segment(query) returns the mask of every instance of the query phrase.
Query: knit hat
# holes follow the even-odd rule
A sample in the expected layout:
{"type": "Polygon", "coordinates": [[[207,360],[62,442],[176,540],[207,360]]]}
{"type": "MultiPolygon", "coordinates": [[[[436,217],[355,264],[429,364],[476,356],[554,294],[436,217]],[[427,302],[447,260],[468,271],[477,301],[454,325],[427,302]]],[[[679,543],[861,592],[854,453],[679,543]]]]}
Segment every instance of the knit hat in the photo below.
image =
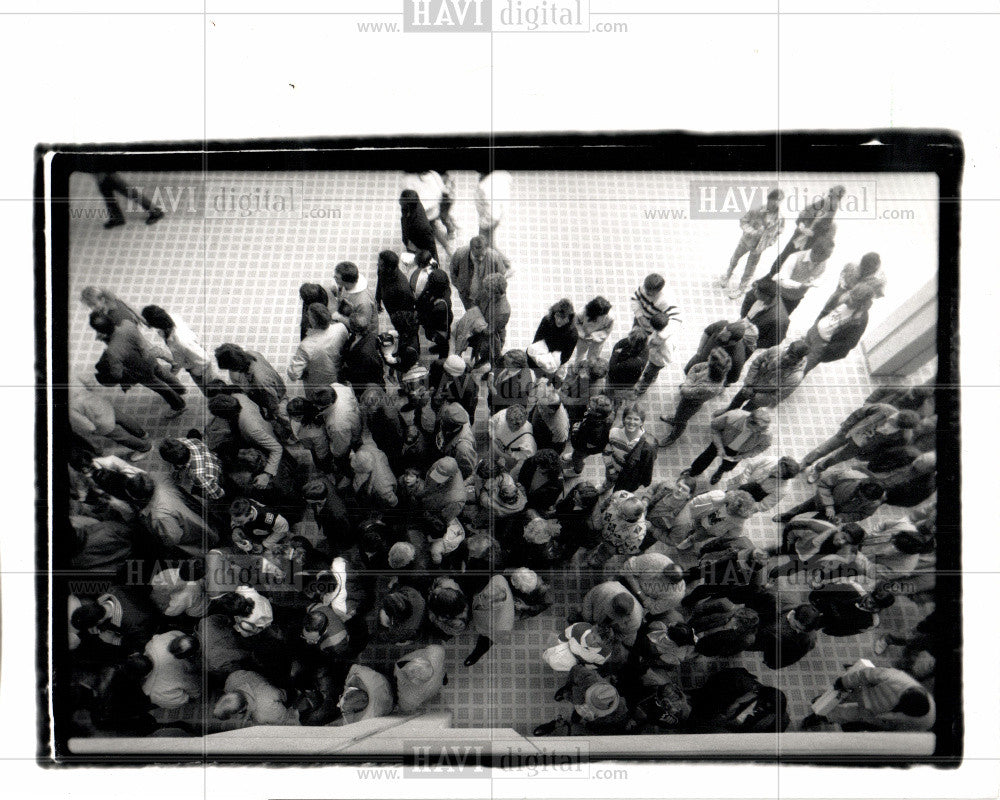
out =
{"type": "Polygon", "coordinates": [[[594,684],[587,689],[585,695],[585,703],[592,708],[599,714],[603,716],[611,713],[615,711],[619,705],[620,699],[618,691],[609,683],[601,682],[594,684]]]}
{"type": "Polygon", "coordinates": [[[396,542],[389,550],[387,558],[390,569],[401,569],[411,564],[416,559],[416,549],[410,542],[396,542]]]}
{"type": "Polygon", "coordinates": [[[459,472],[459,468],[456,460],[451,457],[444,457],[434,463],[427,475],[427,479],[432,482],[439,484],[443,484],[459,472]]]}
{"type": "Polygon", "coordinates": [[[460,404],[454,403],[448,403],[441,408],[440,415],[441,424],[448,424],[456,427],[471,423],[467,412],[460,404]]]}
{"type": "Polygon", "coordinates": [[[466,370],[466,364],[463,357],[453,354],[446,358],[443,364],[443,368],[446,373],[454,377],[458,377],[464,374],[466,370]]]}
{"type": "Polygon", "coordinates": [[[514,369],[521,369],[527,366],[527,353],[523,350],[512,349],[507,351],[503,355],[503,359],[504,365],[514,369]]]}
{"type": "Polygon", "coordinates": [[[535,591],[538,587],[540,580],[537,574],[527,567],[519,567],[512,572],[510,578],[510,584],[516,591],[527,594],[535,591]]]}
{"type": "Polygon", "coordinates": [[[426,658],[414,658],[401,667],[400,671],[413,683],[426,683],[434,676],[434,670],[432,664],[426,658]]]}

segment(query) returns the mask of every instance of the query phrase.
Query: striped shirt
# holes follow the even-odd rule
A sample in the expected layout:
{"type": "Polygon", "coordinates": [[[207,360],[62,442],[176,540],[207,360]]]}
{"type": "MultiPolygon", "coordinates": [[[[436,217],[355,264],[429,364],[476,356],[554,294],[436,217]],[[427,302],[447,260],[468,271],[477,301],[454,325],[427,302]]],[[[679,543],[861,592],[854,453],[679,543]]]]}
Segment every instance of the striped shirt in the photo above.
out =
{"type": "Polygon", "coordinates": [[[641,285],[633,295],[630,301],[635,320],[635,325],[647,332],[652,332],[651,319],[656,313],[663,313],[667,315],[670,322],[679,325],[681,321],[679,308],[673,304],[665,288],[654,296],[650,296],[641,285]]]}
{"type": "Polygon", "coordinates": [[[639,442],[645,434],[644,429],[640,428],[635,437],[630,440],[622,427],[613,427],[610,433],[608,444],[604,452],[605,466],[612,466],[619,470],[623,467],[626,457],[639,442]]]}

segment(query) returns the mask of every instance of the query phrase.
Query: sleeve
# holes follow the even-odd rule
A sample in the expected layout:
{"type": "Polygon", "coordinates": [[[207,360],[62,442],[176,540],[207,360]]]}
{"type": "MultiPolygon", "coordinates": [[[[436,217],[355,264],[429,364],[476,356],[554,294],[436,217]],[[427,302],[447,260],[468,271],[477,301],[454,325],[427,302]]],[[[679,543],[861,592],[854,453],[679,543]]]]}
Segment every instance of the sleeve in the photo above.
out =
{"type": "Polygon", "coordinates": [[[395,507],[398,503],[398,499],[396,493],[396,480],[387,464],[382,464],[376,467],[375,482],[375,491],[385,504],[390,507],[395,507]]]}
{"type": "Polygon", "coordinates": [[[241,432],[256,446],[267,454],[267,461],[264,471],[273,478],[277,475],[283,451],[281,445],[265,428],[262,419],[260,424],[247,425],[241,432]]]}
{"type": "Polygon", "coordinates": [[[79,434],[90,434],[95,433],[97,429],[95,425],[88,416],[77,408],[71,406],[70,411],[70,420],[72,429],[79,434]]]}
{"type": "Polygon", "coordinates": [[[766,451],[771,446],[772,440],[770,434],[766,434],[761,437],[760,441],[756,446],[742,454],[744,458],[759,455],[766,451]]]}
{"type": "Polygon", "coordinates": [[[877,685],[885,680],[884,670],[877,667],[868,667],[857,670],[850,671],[839,677],[845,689],[850,690],[877,685]]]}
{"type": "Polygon", "coordinates": [[[296,381],[302,379],[308,364],[308,359],[305,351],[301,345],[296,350],[292,358],[286,373],[289,380],[296,381]]]}

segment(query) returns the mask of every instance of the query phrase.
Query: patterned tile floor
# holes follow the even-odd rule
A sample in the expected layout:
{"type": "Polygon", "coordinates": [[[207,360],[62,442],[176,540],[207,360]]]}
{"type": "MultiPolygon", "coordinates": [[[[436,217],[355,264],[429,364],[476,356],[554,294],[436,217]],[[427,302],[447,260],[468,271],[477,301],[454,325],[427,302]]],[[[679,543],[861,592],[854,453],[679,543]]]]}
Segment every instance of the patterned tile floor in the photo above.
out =
{"type": "MultiPolygon", "coordinates": [[[[81,288],[91,284],[110,288],[135,306],[158,303],[196,329],[207,349],[229,340],[258,349],[281,370],[297,345],[299,313],[298,285],[304,281],[330,282],[335,262],[350,259],[374,282],[375,255],[383,248],[399,249],[398,173],[294,173],[212,173],[206,187],[198,174],[127,174],[130,181],[152,192],[156,186],[169,213],[158,225],[146,226],[140,213],[130,213],[128,226],[103,230],[103,205],[90,175],[72,176],[69,340],[73,375],[88,376],[100,352],[78,298],[81,288]],[[295,192],[302,205],[281,211],[276,198],[295,192]],[[247,214],[224,211],[244,205],[247,214]]],[[[616,320],[610,343],[624,336],[631,325],[628,298],[648,272],[662,272],[683,314],[683,327],[675,337],[679,364],[684,363],[706,325],[721,318],[735,319],[739,306],[713,284],[739,238],[735,221],[650,219],[651,207],[686,207],[689,180],[729,177],[702,173],[518,173],[511,202],[497,241],[515,267],[509,290],[513,312],[507,346],[526,346],[549,304],[566,295],[578,308],[596,293],[610,298],[616,320]]],[[[562,681],[539,658],[588,587],[578,575],[554,575],[557,602],[547,613],[521,624],[507,642],[500,641],[472,670],[461,666],[473,638],[448,644],[450,681],[438,704],[452,709],[459,727],[510,726],[524,733],[563,710],[551,697],[562,681]]],[[[872,388],[863,356],[857,350],[845,360],[819,367],[777,413],[775,451],[799,456],[826,437],[872,388]]],[[[824,642],[798,664],[772,675],[754,658],[734,659],[781,688],[790,699],[792,719],[802,719],[809,699],[822,690],[845,663],[872,656],[872,634],[824,642]]],[[[928,217],[915,227],[873,220],[843,221],[827,284],[834,282],[842,264],[871,248],[876,232],[885,263],[892,265],[934,258],[936,219],[928,217]]],[[[163,402],[143,388],[133,389],[126,402],[145,419],[154,437],[203,423],[204,403],[192,386],[187,414],[167,425],[162,419],[163,402]]],[[[656,476],[675,476],[704,446],[709,411],[705,408],[693,419],[683,440],[657,458],[656,476]]],[[[453,213],[464,241],[476,231],[473,173],[455,173],[458,197],[453,213]]],[[[649,429],[661,433],[657,415],[672,408],[680,367],[668,367],[648,395],[649,429]]],[[[913,176],[879,176],[879,199],[931,199],[926,181],[913,176]]],[[[792,333],[804,331],[832,289],[826,284],[813,290],[793,316],[792,333]]],[[[883,617],[883,627],[902,630],[925,612],[904,600],[883,617]]],[[[778,527],[761,514],[750,522],[750,536],[761,545],[776,541],[778,527]]],[[[857,175],[783,176],[816,192],[857,175]]],[[[795,484],[785,505],[806,497],[804,485],[795,484]]],[[[370,658],[391,660],[393,653],[373,651],[370,658]]],[[[761,271],[774,259],[775,248],[763,257],[761,271]]],[[[477,420],[481,432],[487,411],[481,407],[477,420]]],[[[766,182],[770,176],[748,174],[747,178],[766,182]]],[[[587,476],[596,479],[596,468],[589,464],[587,476]]],[[[916,205],[920,215],[934,204],[916,205]]]]}

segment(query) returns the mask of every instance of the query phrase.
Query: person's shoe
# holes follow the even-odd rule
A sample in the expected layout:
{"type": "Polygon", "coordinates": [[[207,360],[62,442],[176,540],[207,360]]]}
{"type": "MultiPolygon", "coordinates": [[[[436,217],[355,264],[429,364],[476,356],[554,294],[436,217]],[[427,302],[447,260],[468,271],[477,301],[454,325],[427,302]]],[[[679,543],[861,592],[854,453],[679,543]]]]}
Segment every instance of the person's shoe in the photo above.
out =
{"type": "Polygon", "coordinates": [[[116,227],[125,225],[126,221],[124,216],[111,217],[111,218],[104,222],[103,227],[106,229],[111,229],[116,227]]]}
{"type": "Polygon", "coordinates": [[[140,451],[133,451],[128,455],[128,459],[133,462],[141,461],[147,457],[151,451],[151,447],[150,450],[140,451]]]}
{"type": "Polygon", "coordinates": [[[717,485],[720,481],[722,477],[722,473],[717,472],[712,475],[709,481],[709,485],[717,485]]]}
{"type": "Polygon", "coordinates": [[[665,448],[669,447],[675,443],[680,437],[671,433],[671,434],[666,437],[661,439],[659,438],[656,439],[656,445],[661,448],[665,448]]]}
{"type": "Polygon", "coordinates": [[[814,484],[817,482],[819,475],[819,471],[816,464],[810,466],[804,471],[806,482],[809,484],[814,484]]]}
{"type": "Polygon", "coordinates": [[[676,424],[674,418],[665,415],[660,415],[659,418],[662,421],[670,425],[676,424]]]}
{"type": "Polygon", "coordinates": [[[565,687],[562,687],[554,693],[553,697],[555,701],[559,702],[565,699],[566,691],[565,687]]]}
{"type": "Polygon", "coordinates": [[[148,213],[145,224],[150,225],[154,224],[164,216],[164,211],[154,206],[148,213]]]}
{"type": "Polygon", "coordinates": [[[873,643],[873,652],[877,655],[883,655],[887,650],[890,644],[884,635],[876,638],[873,643]]]}
{"type": "Polygon", "coordinates": [[[717,287],[724,289],[728,287],[730,279],[730,275],[724,273],[719,276],[716,282],[717,287]]]}
{"type": "Polygon", "coordinates": [[[743,296],[749,288],[748,284],[742,284],[732,289],[728,293],[728,297],[735,300],[743,296]]]}
{"type": "Polygon", "coordinates": [[[826,722],[826,719],[810,712],[802,721],[801,726],[802,730],[806,730],[818,727],[826,722]]]}
{"type": "Polygon", "coordinates": [[[169,419],[175,419],[183,415],[187,409],[186,406],[184,406],[178,409],[172,409],[168,411],[164,414],[164,418],[169,419]]]}
{"type": "Polygon", "coordinates": [[[693,546],[694,542],[694,536],[689,536],[682,541],[676,545],[676,549],[680,551],[687,550],[693,546]]]}

